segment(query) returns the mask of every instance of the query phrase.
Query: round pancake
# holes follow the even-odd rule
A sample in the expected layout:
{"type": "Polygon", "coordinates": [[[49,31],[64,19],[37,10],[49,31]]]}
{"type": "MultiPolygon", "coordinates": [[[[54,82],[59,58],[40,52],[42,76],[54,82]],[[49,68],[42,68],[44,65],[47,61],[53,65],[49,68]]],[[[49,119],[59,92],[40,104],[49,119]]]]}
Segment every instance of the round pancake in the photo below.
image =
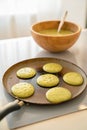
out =
{"type": "Polygon", "coordinates": [[[46,97],[48,101],[55,104],[63,102],[71,99],[72,95],[70,91],[68,89],[61,87],[56,87],[49,89],[46,93],[46,97]]]}
{"type": "Polygon", "coordinates": [[[24,98],[26,98],[30,96],[34,93],[34,88],[32,84],[24,82],[20,83],[18,83],[12,86],[11,89],[12,93],[17,97],[24,98]]]}
{"type": "Polygon", "coordinates": [[[69,72],[65,74],[64,73],[63,79],[65,82],[71,85],[77,86],[82,84],[83,82],[83,77],[81,76],[82,75],[76,72],[69,72]]]}
{"type": "Polygon", "coordinates": [[[31,78],[36,75],[36,70],[30,67],[25,67],[20,69],[19,69],[16,74],[17,74],[17,77],[25,79],[27,78],[31,78]]]}
{"type": "Polygon", "coordinates": [[[48,63],[43,66],[43,70],[50,73],[57,73],[61,71],[63,67],[59,64],[57,63],[48,63]]]}
{"type": "Polygon", "coordinates": [[[59,82],[59,78],[56,76],[52,74],[42,74],[44,75],[40,75],[37,79],[37,84],[44,87],[51,87],[56,86],[59,82]]]}

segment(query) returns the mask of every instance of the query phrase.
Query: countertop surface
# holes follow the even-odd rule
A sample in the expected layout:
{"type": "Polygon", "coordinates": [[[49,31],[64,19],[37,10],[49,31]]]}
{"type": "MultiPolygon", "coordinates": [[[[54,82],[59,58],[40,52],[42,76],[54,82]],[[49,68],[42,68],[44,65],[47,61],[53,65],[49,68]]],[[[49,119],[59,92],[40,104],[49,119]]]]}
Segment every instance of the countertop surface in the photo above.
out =
{"type": "MultiPolygon", "coordinates": [[[[83,30],[78,40],[75,45],[68,50],[64,52],[58,53],[54,53],[48,52],[39,47],[33,40],[32,37],[17,38],[13,39],[1,40],[0,43],[0,78],[1,76],[0,84],[2,84],[2,77],[4,73],[9,67],[18,62],[28,59],[39,57],[51,57],[60,58],[71,62],[77,65],[83,69],[86,74],[87,74],[87,60],[86,56],[87,50],[87,29],[83,30]]],[[[19,128],[15,129],[18,130],[37,130],[35,129],[42,130],[49,130],[47,129],[53,130],[55,127],[55,130],[61,129],[62,130],[70,129],[71,130],[86,130],[87,128],[86,117],[87,119],[87,113],[86,106],[84,106],[84,110],[77,112],[54,118],[29,125],[19,128]]],[[[8,125],[6,119],[3,119],[0,124],[0,130],[9,130],[8,125]]],[[[0,104],[2,107],[3,101],[5,96],[3,92],[3,87],[0,87],[0,104]]]]}

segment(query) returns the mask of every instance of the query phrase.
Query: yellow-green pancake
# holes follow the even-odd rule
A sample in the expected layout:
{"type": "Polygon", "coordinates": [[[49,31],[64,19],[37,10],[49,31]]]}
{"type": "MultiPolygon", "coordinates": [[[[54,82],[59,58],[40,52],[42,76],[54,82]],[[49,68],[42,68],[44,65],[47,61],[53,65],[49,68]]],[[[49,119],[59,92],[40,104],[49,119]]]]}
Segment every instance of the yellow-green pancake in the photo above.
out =
{"type": "Polygon", "coordinates": [[[32,84],[24,82],[20,83],[18,83],[12,86],[11,89],[12,93],[17,97],[22,98],[26,98],[31,96],[32,94],[33,96],[34,90],[34,86],[32,84]]]}
{"type": "Polygon", "coordinates": [[[82,75],[76,72],[69,72],[65,74],[64,73],[63,79],[65,82],[71,85],[77,86],[82,84],[83,83],[83,79],[82,75]]]}
{"type": "Polygon", "coordinates": [[[50,73],[57,73],[61,71],[63,67],[59,64],[57,63],[48,63],[43,66],[43,70],[50,73]]]}
{"type": "Polygon", "coordinates": [[[56,87],[49,89],[46,93],[46,97],[48,101],[55,104],[63,102],[71,99],[72,98],[72,94],[71,93],[68,89],[61,87],[56,87]]]}
{"type": "Polygon", "coordinates": [[[36,75],[36,70],[30,67],[25,67],[20,69],[19,69],[16,74],[17,74],[17,77],[27,79],[27,78],[31,78],[36,75]]]}
{"type": "Polygon", "coordinates": [[[56,76],[52,74],[42,74],[44,75],[40,75],[37,79],[37,84],[44,87],[51,87],[56,86],[59,82],[59,78],[56,76]]]}

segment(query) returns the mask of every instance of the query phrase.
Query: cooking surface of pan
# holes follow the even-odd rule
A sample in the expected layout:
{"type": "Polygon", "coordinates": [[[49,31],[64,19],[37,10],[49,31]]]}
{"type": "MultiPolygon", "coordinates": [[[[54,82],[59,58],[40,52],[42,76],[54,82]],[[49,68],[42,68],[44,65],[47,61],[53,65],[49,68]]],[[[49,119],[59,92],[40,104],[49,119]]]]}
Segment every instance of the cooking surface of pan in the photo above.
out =
{"type": "Polygon", "coordinates": [[[56,76],[58,76],[60,81],[58,85],[59,86],[61,86],[67,88],[71,91],[72,95],[72,99],[78,96],[85,90],[87,82],[86,75],[85,73],[81,68],[74,64],[65,60],[54,58],[47,58],[43,57],[45,58],[35,58],[27,60],[25,60],[15,64],[8,69],[4,74],[3,79],[3,84],[7,92],[11,95],[16,98],[11,92],[11,87],[15,84],[21,82],[28,82],[32,84],[35,88],[35,92],[31,97],[23,99],[19,99],[25,102],[37,104],[52,104],[47,100],[45,95],[48,89],[51,89],[49,88],[45,88],[41,87],[36,83],[37,77],[41,75],[41,74],[45,74],[47,72],[44,72],[42,68],[44,64],[54,62],[54,63],[58,63],[62,65],[63,67],[63,69],[59,75],[57,72],[56,76]],[[63,80],[62,78],[63,76],[66,72],[71,72],[69,71],[74,71],[80,73],[83,77],[84,81],[82,85],[78,86],[78,87],[66,84],[63,80]],[[18,70],[24,67],[31,67],[35,69],[36,69],[37,73],[33,78],[27,79],[21,79],[16,76],[17,69],[18,70]]]}

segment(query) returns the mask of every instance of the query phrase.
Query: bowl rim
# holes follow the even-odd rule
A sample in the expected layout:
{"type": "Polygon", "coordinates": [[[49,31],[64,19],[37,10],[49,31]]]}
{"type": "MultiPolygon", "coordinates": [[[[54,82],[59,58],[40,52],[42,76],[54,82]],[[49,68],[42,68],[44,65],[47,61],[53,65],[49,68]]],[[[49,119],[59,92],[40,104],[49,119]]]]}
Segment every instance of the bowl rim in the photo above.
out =
{"type": "Polygon", "coordinates": [[[42,21],[34,23],[31,27],[31,34],[33,32],[41,36],[49,37],[47,36],[54,37],[66,37],[78,34],[80,32],[81,32],[82,29],[80,25],[75,23],[76,22],[65,21],[65,23],[69,23],[74,25],[77,26],[78,30],[77,31],[72,33],[73,34],[60,35],[55,35],[57,36],[53,35],[46,35],[48,34],[44,35],[46,34],[42,34],[38,32],[37,33],[34,29],[33,31],[33,27],[37,25],[38,24],[49,22],[60,22],[60,20],[45,20],[47,21],[42,21]]]}

